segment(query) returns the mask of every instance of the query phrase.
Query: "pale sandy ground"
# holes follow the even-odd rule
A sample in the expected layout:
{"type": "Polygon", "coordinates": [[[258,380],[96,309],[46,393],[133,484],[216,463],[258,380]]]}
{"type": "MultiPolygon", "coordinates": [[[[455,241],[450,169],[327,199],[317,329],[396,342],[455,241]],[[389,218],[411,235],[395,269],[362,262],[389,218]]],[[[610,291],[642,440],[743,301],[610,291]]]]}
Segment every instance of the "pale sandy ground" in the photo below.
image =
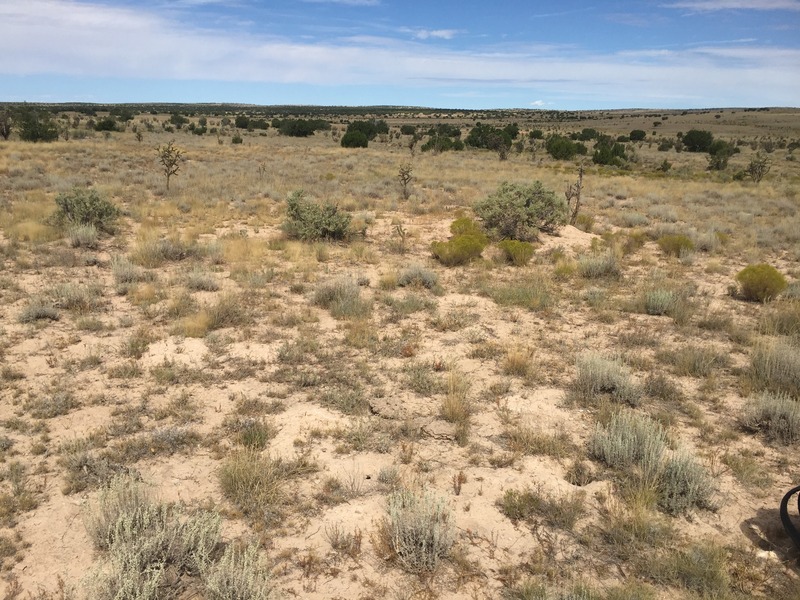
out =
{"type": "MultiPolygon", "coordinates": [[[[427,255],[428,242],[446,237],[450,217],[404,217],[416,234],[411,252],[394,263],[422,262],[438,270],[446,293],[438,299],[438,314],[468,312],[468,324],[455,331],[438,332],[427,326],[426,313],[417,313],[396,324],[380,325],[380,335],[395,335],[403,325],[417,325],[422,332],[414,360],[453,363],[473,385],[470,395],[477,405],[469,438],[478,450],[455,445],[453,426],[439,418],[439,400],[416,395],[403,384],[402,367],[408,360],[349,350],[350,355],[367,360],[383,385],[384,395],[371,399],[370,422],[408,422],[421,432],[410,464],[399,463],[400,447],[383,452],[336,453],[337,441],[327,438],[309,444],[320,471],[289,485],[300,498],[311,499],[330,475],[352,483],[360,493],[345,503],[308,514],[290,514],[276,536],[269,536],[265,556],[274,563],[277,585],[287,598],[406,598],[429,587],[442,599],[499,597],[502,567],[525,562],[544,547],[526,524],[513,525],[495,506],[506,490],[534,487],[559,495],[579,490],[564,479],[568,463],[547,457],[520,457],[512,467],[494,468],[481,458],[504,452],[499,406],[512,418],[546,432],[562,430],[582,449],[593,428],[594,416],[565,402],[565,389],[574,373],[574,356],[585,350],[612,350],[619,336],[641,327],[657,335],[664,346],[678,339],[666,318],[626,313],[602,322],[570,288],[581,284],[576,278],[554,284],[563,292],[556,308],[546,314],[496,306],[492,300],[458,289],[475,269],[435,267],[427,255]],[[458,548],[478,567],[462,580],[447,564],[426,583],[384,562],[373,542],[384,508],[387,489],[377,481],[381,468],[396,465],[406,481],[416,481],[446,497],[456,519],[458,548]],[[512,377],[509,391],[496,405],[479,399],[491,383],[506,379],[495,360],[470,358],[471,339],[477,335],[503,349],[510,345],[530,347],[536,377],[533,384],[512,377]],[[356,560],[333,553],[325,532],[332,527],[363,532],[362,554],[356,560]],[[467,476],[458,496],[453,491],[452,479],[460,470],[467,476]]],[[[76,586],[97,564],[81,518],[97,491],[64,495],[57,460],[58,445],[105,429],[115,408],[135,403],[147,390],[152,407],[164,405],[180,392],[147,379],[109,380],[105,369],[126,362],[117,349],[133,327],[93,333],[76,331],[69,317],[41,328],[15,323],[25,300],[3,306],[4,364],[25,374],[25,379],[5,386],[0,399],[0,421],[24,414],[24,399],[43,393],[54,379],[63,379],[82,405],[66,415],[50,419],[46,454],[29,456],[35,436],[9,432],[20,460],[31,462],[30,485],[41,492],[41,505],[20,517],[15,529],[25,543],[10,571],[27,591],[55,588],[57,576],[76,586]],[[105,359],[101,368],[71,372],[64,365],[94,353],[105,359]]],[[[757,535],[778,540],[774,520],[779,494],[793,483],[798,471],[791,460],[780,463],[784,451],[757,443],[763,464],[785,464],[768,488],[758,492],[741,487],[719,461],[722,450],[702,450],[702,456],[720,481],[719,512],[699,512],[673,521],[688,540],[718,539],[724,543],[754,547],[757,535]]],[[[223,439],[220,448],[199,447],[188,455],[156,456],[135,465],[145,484],[163,501],[231,510],[219,489],[216,472],[231,443],[223,439]]],[[[311,431],[347,427],[351,419],[314,403],[314,391],[288,390],[284,411],[270,418],[279,432],[267,450],[273,456],[292,457],[311,431]]],[[[287,390],[260,376],[179,386],[199,403],[202,420],[196,427],[202,437],[211,434],[233,410],[237,396],[269,397],[287,390]]],[[[156,322],[160,339],[152,343],[138,363],[145,373],[166,361],[201,369],[209,352],[206,340],[170,336],[168,326],[156,322]]],[[[234,339],[217,359],[223,364],[236,358],[264,361],[263,373],[273,370],[280,342],[294,334],[260,322],[248,339],[234,339]]],[[[114,296],[109,270],[86,266],[56,277],[79,282],[102,282],[105,305],[98,318],[110,323],[140,314],[125,299],[114,296]]],[[[737,303],[725,294],[731,276],[703,274],[697,267],[698,299],[704,307],[725,309],[747,324],[758,307],[737,303]]],[[[549,541],[565,568],[592,581],[613,581],[624,575],[621,569],[583,565],[570,535],[556,532],[549,541]]],[[[385,264],[350,263],[337,248],[332,259],[320,266],[319,280],[342,273],[370,279],[365,294],[374,294],[385,264]]],[[[699,408],[711,423],[730,425],[743,401],[728,378],[718,381],[723,391],[714,405],[699,408]]],[[[537,255],[559,247],[574,257],[588,250],[595,236],[567,226],[557,237],[543,237],[537,255]]],[[[587,513],[576,529],[590,531],[613,492],[607,479],[584,486],[587,513]]],[[[49,285],[57,269],[30,269],[14,277],[26,296],[49,285]]],[[[335,345],[342,335],[341,323],[314,307],[321,342],[335,345]]],[[[660,259],[653,244],[647,244],[641,264],[626,269],[627,294],[636,290],[636,272],[648,272],[660,259]]],[[[390,233],[392,214],[386,213],[375,223],[365,244],[377,249],[390,233]]],[[[310,295],[289,294],[285,283],[276,284],[277,301],[287,308],[307,306],[310,295]]],[[[244,519],[226,518],[222,537],[227,541],[251,534],[244,519]]],[[[699,444],[697,428],[678,429],[678,438],[691,448],[699,444]]],[[[732,368],[748,365],[747,350],[730,346],[732,368]]],[[[754,445],[751,437],[724,442],[726,452],[754,445]]],[[[697,394],[698,380],[679,378],[686,395],[697,394]]],[[[519,274],[512,267],[501,267],[492,272],[506,279],[519,274]]],[[[762,553],[760,561],[780,560],[784,547],[778,553],[762,553]]],[[[653,350],[634,348],[631,352],[648,360],[653,350]]],[[[160,425],[145,415],[145,429],[160,425]]],[[[731,273],[741,266],[725,259],[731,273]]],[[[258,235],[268,237],[276,232],[263,229],[258,235]]]]}

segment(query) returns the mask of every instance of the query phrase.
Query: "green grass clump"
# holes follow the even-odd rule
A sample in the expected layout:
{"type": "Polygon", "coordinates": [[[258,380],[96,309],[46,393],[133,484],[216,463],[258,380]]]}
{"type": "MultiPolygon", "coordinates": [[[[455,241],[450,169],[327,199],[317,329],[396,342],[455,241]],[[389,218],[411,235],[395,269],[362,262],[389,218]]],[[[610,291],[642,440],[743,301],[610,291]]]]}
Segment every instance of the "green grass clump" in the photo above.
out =
{"type": "Polygon", "coordinates": [[[177,262],[192,258],[196,258],[202,255],[203,249],[193,242],[188,242],[173,236],[168,238],[146,239],[140,241],[131,255],[131,261],[146,268],[154,268],[162,266],[165,262],[177,262]]]}
{"type": "Polygon", "coordinates": [[[796,300],[791,300],[787,301],[781,301],[773,303],[771,307],[764,312],[759,322],[759,330],[768,335],[781,335],[800,338],[800,301],[796,300]]]}
{"type": "Polygon", "coordinates": [[[584,255],[578,258],[578,273],[583,277],[589,279],[593,279],[605,277],[612,278],[618,278],[621,274],[621,272],[616,255],[610,250],[605,252],[601,252],[584,255]]]}
{"type": "Polygon", "coordinates": [[[668,315],[677,301],[677,293],[672,290],[664,288],[655,288],[646,291],[644,294],[644,309],[646,314],[655,316],[668,315]]]}
{"type": "Polygon", "coordinates": [[[552,526],[571,531],[579,519],[586,513],[585,498],[585,492],[575,492],[564,497],[557,497],[529,489],[521,491],[509,489],[498,502],[498,507],[503,514],[513,521],[532,521],[535,517],[539,517],[552,526]]]}
{"type": "Polygon", "coordinates": [[[40,320],[47,320],[56,321],[60,318],[58,311],[52,302],[40,297],[32,297],[18,317],[19,322],[25,324],[34,323],[40,320]]]}
{"type": "Polygon", "coordinates": [[[783,393],[763,392],[749,399],[740,420],[743,426],[748,430],[763,433],[768,440],[787,445],[800,442],[800,403],[783,393]]]}
{"type": "Polygon", "coordinates": [[[498,248],[502,251],[505,261],[516,266],[526,266],[534,254],[534,247],[531,243],[522,241],[508,239],[498,243],[498,248]]]}
{"type": "Polygon", "coordinates": [[[259,451],[250,448],[233,451],[225,460],[219,470],[219,480],[223,495],[227,498],[247,516],[266,525],[274,523],[279,516],[285,499],[284,484],[292,477],[315,470],[315,465],[302,458],[297,460],[289,461],[262,456],[259,451]]]}
{"type": "Polygon", "coordinates": [[[329,310],[334,318],[343,319],[363,318],[371,312],[371,303],[361,298],[360,288],[356,282],[348,278],[337,278],[320,284],[313,295],[313,304],[329,310]]]}
{"type": "Polygon", "coordinates": [[[742,270],[736,275],[736,279],[740,286],[740,293],[743,299],[756,302],[767,302],[776,298],[787,286],[787,282],[784,276],[776,269],[770,265],[761,262],[761,264],[751,265],[742,270]]]}
{"type": "Polygon", "coordinates": [[[99,234],[97,228],[91,224],[73,224],[67,230],[67,236],[71,247],[76,248],[83,248],[94,249],[97,247],[99,234]]]}
{"type": "Polygon", "coordinates": [[[755,348],[751,357],[751,365],[750,374],[756,386],[761,389],[766,389],[776,392],[783,392],[800,401],[800,350],[797,346],[781,340],[759,343],[755,348]]]}
{"type": "Polygon", "coordinates": [[[435,272],[420,265],[411,265],[400,273],[397,280],[397,285],[401,287],[416,286],[420,286],[432,290],[438,288],[438,276],[435,272]]]}
{"type": "Polygon", "coordinates": [[[679,257],[683,254],[691,252],[695,250],[695,244],[688,236],[681,234],[671,234],[660,237],[657,241],[659,247],[665,255],[679,257]]]}
{"type": "Polygon", "coordinates": [[[543,276],[534,275],[508,284],[486,285],[482,291],[500,306],[517,306],[531,310],[544,310],[550,308],[555,303],[550,282],[543,276]]]}
{"type": "Polygon", "coordinates": [[[455,530],[454,517],[445,500],[426,491],[415,491],[403,488],[391,493],[387,500],[387,516],[381,526],[379,535],[391,551],[397,563],[407,572],[419,574],[434,572],[440,561],[448,555],[455,539],[455,530]]]}
{"type": "Polygon", "coordinates": [[[728,598],[730,594],[730,580],[727,570],[727,553],[725,549],[713,543],[704,541],[696,544],[685,550],[674,551],[653,560],[650,566],[650,576],[658,582],[666,584],[677,585],[696,593],[702,598],[728,598]]]}

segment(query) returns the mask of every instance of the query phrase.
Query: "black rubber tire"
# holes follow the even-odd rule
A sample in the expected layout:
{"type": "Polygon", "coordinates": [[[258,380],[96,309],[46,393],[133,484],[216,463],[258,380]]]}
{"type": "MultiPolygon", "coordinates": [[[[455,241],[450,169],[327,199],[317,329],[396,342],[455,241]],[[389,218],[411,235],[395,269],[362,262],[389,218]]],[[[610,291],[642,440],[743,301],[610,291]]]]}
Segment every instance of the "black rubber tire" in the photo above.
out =
{"type": "Polygon", "coordinates": [[[789,517],[788,506],[790,500],[793,495],[798,494],[798,513],[800,513],[800,490],[800,486],[797,486],[786,493],[781,502],[780,507],[780,516],[782,524],[787,534],[791,539],[796,547],[800,550],[800,532],[789,517]]]}

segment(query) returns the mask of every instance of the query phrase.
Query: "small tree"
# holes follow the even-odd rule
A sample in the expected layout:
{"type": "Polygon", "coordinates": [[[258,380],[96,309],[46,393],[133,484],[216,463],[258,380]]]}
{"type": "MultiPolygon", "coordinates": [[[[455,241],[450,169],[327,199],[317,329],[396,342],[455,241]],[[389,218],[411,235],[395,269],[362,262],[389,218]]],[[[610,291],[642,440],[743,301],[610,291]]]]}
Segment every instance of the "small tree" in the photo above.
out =
{"type": "Polygon", "coordinates": [[[685,149],[690,152],[707,152],[709,151],[714,140],[712,132],[692,129],[681,137],[679,137],[685,149]]]}
{"type": "Polygon", "coordinates": [[[403,164],[399,169],[398,178],[401,185],[403,199],[406,200],[409,198],[410,194],[409,186],[413,178],[412,173],[413,169],[411,163],[403,164]]]}
{"type": "Polygon", "coordinates": [[[746,170],[746,172],[755,183],[759,183],[769,171],[771,166],[768,157],[762,157],[760,153],[757,153],[753,159],[752,158],[746,170]]]}
{"type": "Polygon", "coordinates": [[[174,146],[174,140],[170,140],[166,145],[157,147],[156,149],[159,163],[161,164],[166,177],[166,189],[169,190],[169,185],[171,176],[176,175],[179,170],[181,161],[183,160],[183,151],[174,146]]]}
{"type": "Polygon", "coordinates": [[[8,140],[11,133],[13,124],[10,111],[7,109],[0,113],[0,135],[4,140],[8,140]]]}
{"type": "Polygon", "coordinates": [[[19,131],[20,139],[24,141],[37,142],[50,142],[58,140],[59,132],[57,126],[52,120],[49,113],[45,112],[39,112],[32,110],[27,110],[20,116],[19,131]]]}
{"type": "Polygon", "coordinates": [[[569,184],[565,193],[565,198],[568,206],[569,224],[574,226],[577,221],[577,219],[581,206],[581,196],[583,184],[582,182],[584,170],[583,165],[580,165],[578,178],[575,184],[569,184]]]}
{"type": "Polygon", "coordinates": [[[732,144],[721,140],[718,140],[713,142],[709,150],[708,165],[708,169],[721,171],[726,169],[728,164],[729,158],[735,153],[736,149],[732,144]]]}
{"type": "Polygon", "coordinates": [[[645,140],[646,136],[646,132],[644,130],[636,129],[631,131],[629,137],[630,141],[641,141],[645,140]]]}

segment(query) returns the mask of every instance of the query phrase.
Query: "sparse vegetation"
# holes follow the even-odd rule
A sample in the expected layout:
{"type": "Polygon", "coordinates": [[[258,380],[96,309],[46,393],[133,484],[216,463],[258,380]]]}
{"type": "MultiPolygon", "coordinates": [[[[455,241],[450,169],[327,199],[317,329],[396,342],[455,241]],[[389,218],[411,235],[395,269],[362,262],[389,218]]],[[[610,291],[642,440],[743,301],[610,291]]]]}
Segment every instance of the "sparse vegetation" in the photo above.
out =
{"type": "Polygon", "coordinates": [[[64,141],[37,145],[19,140],[23,115],[11,106],[9,139],[0,141],[0,521],[0,560],[8,595],[18,598],[217,598],[442,596],[532,598],[794,598],[798,588],[771,512],[730,510],[730,498],[745,507],[763,507],[782,495],[800,433],[800,325],[794,181],[798,177],[796,109],[699,111],[429,111],[399,107],[363,108],[212,106],[53,105],[44,110],[64,141]],[[539,229],[514,192],[535,186],[545,199],[567,198],[569,226],[539,229]],[[753,292],[750,304],[737,273],[749,263],[775,266],[787,287],[753,292]],[[167,194],[153,148],[171,140],[189,156],[167,194]],[[364,151],[345,150],[339,145],[348,123],[371,120],[373,140],[364,151]],[[712,154],[687,152],[680,130],[713,131],[712,154]],[[548,141],[581,152],[574,164],[551,158],[548,141]],[[757,186],[747,167],[766,156],[770,171],[757,186]],[[54,571],[52,550],[83,558],[54,571]],[[499,223],[491,228],[478,211],[490,198],[499,223]],[[414,162],[405,200],[399,167],[414,162]],[[82,531],[79,512],[106,525],[82,531]],[[539,238],[535,245],[498,231],[507,230],[539,238]],[[511,211],[496,211],[504,189],[511,211]],[[125,496],[114,509],[110,489],[125,496]]]}

